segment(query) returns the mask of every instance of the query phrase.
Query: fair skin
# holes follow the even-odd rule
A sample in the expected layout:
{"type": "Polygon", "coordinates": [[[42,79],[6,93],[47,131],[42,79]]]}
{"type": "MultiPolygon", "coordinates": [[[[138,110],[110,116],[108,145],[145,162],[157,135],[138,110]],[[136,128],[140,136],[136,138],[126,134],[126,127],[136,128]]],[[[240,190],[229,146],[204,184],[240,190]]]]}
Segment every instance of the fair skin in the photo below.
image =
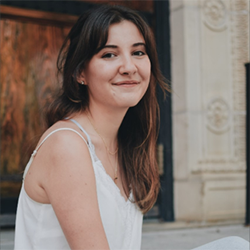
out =
{"type": "MultiPolygon", "coordinates": [[[[117,155],[108,155],[102,140],[90,123],[89,118],[103,138],[111,151],[115,151],[117,144],[117,132],[124,116],[129,108],[137,104],[146,92],[150,79],[150,61],[146,53],[144,39],[135,25],[128,21],[124,21],[110,26],[108,40],[105,47],[98,53],[94,55],[77,80],[85,82],[88,88],[89,98],[88,119],[87,112],[75,114],[72,118],[78,121],[89,134],[96,150],[96,154],[112,179],[114,178],[114,167],[117,162],[117,155]]],[[[29,170],[25,180],[25,190],[32,199],[38,202],[52,205],[69,244],[72,249],[109,249],[108,244],[102,224],[98,205],[95,178],[88,148],[79,136],[69,131],[60,131],[51,136],[39,150],[29,170]]],[[[59,121],[46,131],[41,140],[50,132],[60,127],[69,127],[81,132],[76,125],[69,121],[59,121]]],[[[118,179],[117,184],[124,198],[127,199],[121,179],[121,168],[118,167],[118,179]]]]}

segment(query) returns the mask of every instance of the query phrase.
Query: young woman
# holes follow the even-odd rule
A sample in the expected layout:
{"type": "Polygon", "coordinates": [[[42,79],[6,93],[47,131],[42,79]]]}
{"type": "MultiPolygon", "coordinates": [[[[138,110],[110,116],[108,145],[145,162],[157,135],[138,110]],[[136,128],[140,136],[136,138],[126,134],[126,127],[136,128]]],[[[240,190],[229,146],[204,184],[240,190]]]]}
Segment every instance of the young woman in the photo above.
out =
{"type": "Polygon", "coordinates": [[[83,14],[71,30],[61,50],[58,61],[58,66],[63,75],[62,91],[52,104],[47,114],[48,129],[41,138],[24,172],[24,180],[19,199],[16,222],[15,249],[127,249],[140,249],[141,241],[142,215],[152,207],[157,197],[159,186],[159,181],[155,150],[157,135],[158,106],[156,96],[156,87],[158,83],[163,90],[167,89],[159,69],[154,39],[149,27],[137,13],[124,7],[102,6],[83,14]]]}
{"type": "MultiPolygon", "coordinates": [[[[103,6],[82,15],[70,32],[61,50],[57,64],[63,75],[63,83],[61,93],[52,104],[47,114],[48,129],[44,134],[33,153],[24,173],[24,179],[18,203],[15,237],[15,249],[29,250],[34,249],[54,250],[75,249],[116,249],[140,249],[141,241],[142,215],[152,207],[157,197],[159,186],[159,182],[155,151],[157,131],[158,106],[156,96],[156,87],[158,83],[163,90],[167,89],[159,69],[154,40],[147,24],[133,11],[123,7],[103,6]]],[[[249,249],[249,242],[237,237],[229,237],[201,246],[196,250],[215,249],[249,249]]]]}

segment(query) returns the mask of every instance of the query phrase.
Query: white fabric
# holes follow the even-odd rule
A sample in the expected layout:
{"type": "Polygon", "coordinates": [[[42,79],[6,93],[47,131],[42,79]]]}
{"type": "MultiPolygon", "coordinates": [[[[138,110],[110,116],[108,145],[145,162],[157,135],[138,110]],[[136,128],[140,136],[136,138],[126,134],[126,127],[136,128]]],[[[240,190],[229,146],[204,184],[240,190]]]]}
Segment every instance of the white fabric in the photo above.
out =
{"type": "MultiPolygon", "coordinates": [[[[124,197],[121,194],[119,189],[115,184],[110,176],[106,172],[102,164],[95,154],[94,147],[89,138],[88,142],[75,130],[68,128],[62,128],[52,132],[37,148],[32,155],[26,167],[24,175],[24,178],[38,150],[48,137],[54,133],[61,130],[70,130],[78,134],[87,143],[92,160],[96,181],[98,203],[102,221],[110,249],[115,250],[125,249],[127,250],[140,249],[141,243],[142,219],[142,214],[138,207],[129,200],[125,201],[124,197]]],[[[36,202],[29,197],[26,192],[23,184],[20,193],[16,217],[15,244],[14,250],[28,250],[32,249],[41,250],[69,250],[70,248],[65,237],[52,207],[50,204],[44,204],[36,202]]],[[[131,194],[129,199],[133,199],[132,194],[131,194]]]]}

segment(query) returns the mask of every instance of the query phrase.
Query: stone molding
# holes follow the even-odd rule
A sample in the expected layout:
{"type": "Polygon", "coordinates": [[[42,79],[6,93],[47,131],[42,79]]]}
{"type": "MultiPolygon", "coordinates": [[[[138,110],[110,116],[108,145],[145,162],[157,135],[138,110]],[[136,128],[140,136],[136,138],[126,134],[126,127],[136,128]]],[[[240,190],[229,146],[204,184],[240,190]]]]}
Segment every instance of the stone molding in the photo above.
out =
{"type": "Polygon", "coordinates": [[[231,50],[232,60],[231,60],[233,88],[233,109],[234,131],[234,135],[235,153],[237,157],[241,164],[245,164],[246,154],[245,135],[245,125],[246,99],[245,92],[246,94],[245,77],[245,69],[244,64],[250,60],[249,55],[249,0],[230,0],[230,9],[231,13],[230,18],[231,42],[232,45],[231,50]]]}

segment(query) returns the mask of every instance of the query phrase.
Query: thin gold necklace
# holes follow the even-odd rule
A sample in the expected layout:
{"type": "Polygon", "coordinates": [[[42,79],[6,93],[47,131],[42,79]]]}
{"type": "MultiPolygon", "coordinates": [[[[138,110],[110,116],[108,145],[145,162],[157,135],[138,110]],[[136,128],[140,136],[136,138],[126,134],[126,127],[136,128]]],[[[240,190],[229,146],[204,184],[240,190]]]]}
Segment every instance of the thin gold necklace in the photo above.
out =
{"type": "MultiPolygon", "coordinates": [[[[115,176],[113,180],[114,180],[115,184],[118,184],[116,183],[118,179],[117,172],[117,168],[118,170],[117,165],[117,163],[114,169],[115,173],[114,177],[115,176]]],[[[109,155],[107,154],[109,162],[112,167],[113,169],[113,167],[110,160],[109,155]]]]}
{"type": "Polygon", "coordinates": [[[108,145],[107,147],[106,143],[104,139],[100,134],[91,121],[89,114],[87,114],[88,119],[94,129],[98,135],[99,135],[103,142],[105,147],[109,154],[114,155],[117,153],[119,148],[117,146],[117,149],[113,152],[110,151],[108,145]]]}
{"type": "Polygon", "coordinates": [[[115,184],[118,184],[116,183],[118,179],[117,172],[117,165],[119,164],[116,164],[115,169],[112,165],[109,157],[109,154],[114,155],[118,152],[118,147],[114,153],[112,151],[111,153],[107,146],[104,139],[100,134],[91,121],[90,116],[89,118],[89,114],[87,114],[87,117],[92,126],[96,132],[102,140],[106,149],[108,159],[110,164],[114,170],[115,174],[113,175],[115,176],[113,180],[114,180],[115,184]]]}

